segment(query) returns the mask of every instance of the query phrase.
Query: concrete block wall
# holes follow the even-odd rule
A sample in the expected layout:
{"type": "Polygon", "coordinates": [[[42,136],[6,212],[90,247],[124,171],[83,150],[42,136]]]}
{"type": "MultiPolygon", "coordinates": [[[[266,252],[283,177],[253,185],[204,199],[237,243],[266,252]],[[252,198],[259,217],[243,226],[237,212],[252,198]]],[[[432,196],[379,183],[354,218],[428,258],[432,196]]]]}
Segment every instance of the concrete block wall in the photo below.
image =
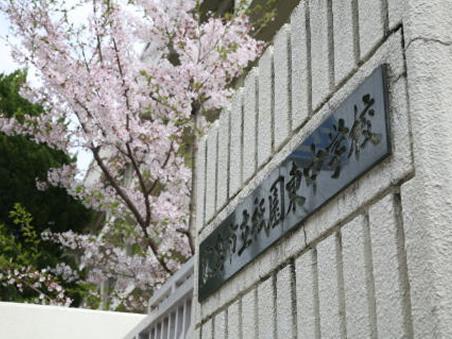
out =
{"type": "Polygon", "coordinates": [[[388,64],[388,83],[392,155],[356,181],[306,220],[296,230],[273,245],[228,281],[214,294],[195,306],[193,316],[194,338],[425,338],[452,337],[452,298],[449,293],[452,282],[452,141],[451,87],[452,71],[452,2],[444,0],[302,0],[285,26],[281,29],[231,101],[231,107],[223,112],[204,138],[198,142],[195,198],[195,220],[198,244],[209,235],[262,180],[275,168],[379,65],[388,64]],[[432,107],[439,118],[433,122],[428,109],[432,107]]]}

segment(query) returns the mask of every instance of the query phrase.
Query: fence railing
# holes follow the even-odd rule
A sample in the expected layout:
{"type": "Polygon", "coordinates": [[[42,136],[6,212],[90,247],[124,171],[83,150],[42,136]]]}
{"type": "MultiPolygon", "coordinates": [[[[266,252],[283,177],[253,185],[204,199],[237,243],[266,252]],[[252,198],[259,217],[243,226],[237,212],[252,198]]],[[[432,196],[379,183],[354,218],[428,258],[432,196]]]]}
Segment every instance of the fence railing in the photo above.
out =
{"type": "Polygon", "coordinates": [[[124,339],[184,339],[190,335],[191,311],[193,292],[193,271],[194,259],[192,258],[184,264],[179,271],[174,274],[154,295],[150,300],[148,311],[148,316],[135,327],[124,339]]]}

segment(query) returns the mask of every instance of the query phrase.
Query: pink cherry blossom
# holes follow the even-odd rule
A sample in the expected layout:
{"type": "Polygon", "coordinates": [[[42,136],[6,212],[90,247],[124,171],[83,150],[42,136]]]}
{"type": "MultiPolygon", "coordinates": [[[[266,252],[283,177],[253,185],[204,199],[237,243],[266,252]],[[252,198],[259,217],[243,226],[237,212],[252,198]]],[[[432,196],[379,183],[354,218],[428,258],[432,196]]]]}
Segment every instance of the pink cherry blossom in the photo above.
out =
{"type": "Polygon", "coordinates": [[[77,167],[70,165],[50,169],[46,178],[37,178],[38,189],[45,189],[45,184],[62,187],[89,207],[105,213],[107,217],[100,236],[80,235],[69,232],[62,234],[44,234],[48,239],[80,252],[82,267],[90,267],[90,278],[94,281],[115,277],[117,302],[130,304],[145,297],[133,293],[138,289],[151,291],[166,280],[194,250],[189,228],[191,181],[190,152],[184,151],[184,143],[204,130],[207,125],[203,115],[207,111],[220,109],[226,105],[233,92],[231,84],[260,53],[264,45],[252,38],[252,28],[247,17],[240,14],[228,20],[211,16],[202,22],[194,0],[137,0],[132,4],[125,0],[77,0],[71,8],[63,0],[10,0],[1,2],[0,8],[9,18],[20,43],[14,46],[15,57],[35,69],[40,78],[40,87],[26,86],[22,92],[26,98],[43,106],[46,112],[38,117],[28,117],[22,122],[0,116],[0,131],[9,135],[19,134],[71,155],[74,149],[84,149],[92,154],[99,180],[88,183],[80,179],[77,167]],[[85,20],[80,19],[80,13],[84,13],[85,20]],[[200,123],[195,126],[194,115],[200,123]]]}

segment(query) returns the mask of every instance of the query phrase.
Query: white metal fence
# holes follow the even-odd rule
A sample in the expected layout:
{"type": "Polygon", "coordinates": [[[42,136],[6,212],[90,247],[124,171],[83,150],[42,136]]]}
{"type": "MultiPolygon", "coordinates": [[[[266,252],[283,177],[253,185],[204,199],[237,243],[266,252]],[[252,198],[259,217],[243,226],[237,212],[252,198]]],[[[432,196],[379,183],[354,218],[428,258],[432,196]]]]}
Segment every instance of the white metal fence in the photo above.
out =
{"type": "Polygon", "coordinates": [[[158,290],[150,300],[148,312],[148,316],[135,327],[124,339],[183,339],[189,336],[190,331],[192,298],[193,296],[193,274],[194,260],[192,257],[188,262],[183,265],[179,271],[158,290]]]}

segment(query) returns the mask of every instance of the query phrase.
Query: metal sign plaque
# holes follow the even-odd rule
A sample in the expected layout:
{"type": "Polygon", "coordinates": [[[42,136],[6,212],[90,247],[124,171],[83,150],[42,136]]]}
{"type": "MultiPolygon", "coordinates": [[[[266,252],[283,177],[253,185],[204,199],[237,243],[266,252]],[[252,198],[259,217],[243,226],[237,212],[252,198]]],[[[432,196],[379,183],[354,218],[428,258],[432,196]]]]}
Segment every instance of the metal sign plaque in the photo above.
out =
{"type": "Polygon", "coordinates": [[[219,287],[276,241],[299,225],[304,220],[352,182],[390,154],[390,145],[386,88],[384,66],[380,66],[348,97],[336,111],[329,115],[313,133],[306,138],[290,156],[283,161],[281,165],[268,175],[260,185],[247,197],[238,206],[200,245],[199,254],[199,300],[201,301],[216,291],[219,287]]]}

